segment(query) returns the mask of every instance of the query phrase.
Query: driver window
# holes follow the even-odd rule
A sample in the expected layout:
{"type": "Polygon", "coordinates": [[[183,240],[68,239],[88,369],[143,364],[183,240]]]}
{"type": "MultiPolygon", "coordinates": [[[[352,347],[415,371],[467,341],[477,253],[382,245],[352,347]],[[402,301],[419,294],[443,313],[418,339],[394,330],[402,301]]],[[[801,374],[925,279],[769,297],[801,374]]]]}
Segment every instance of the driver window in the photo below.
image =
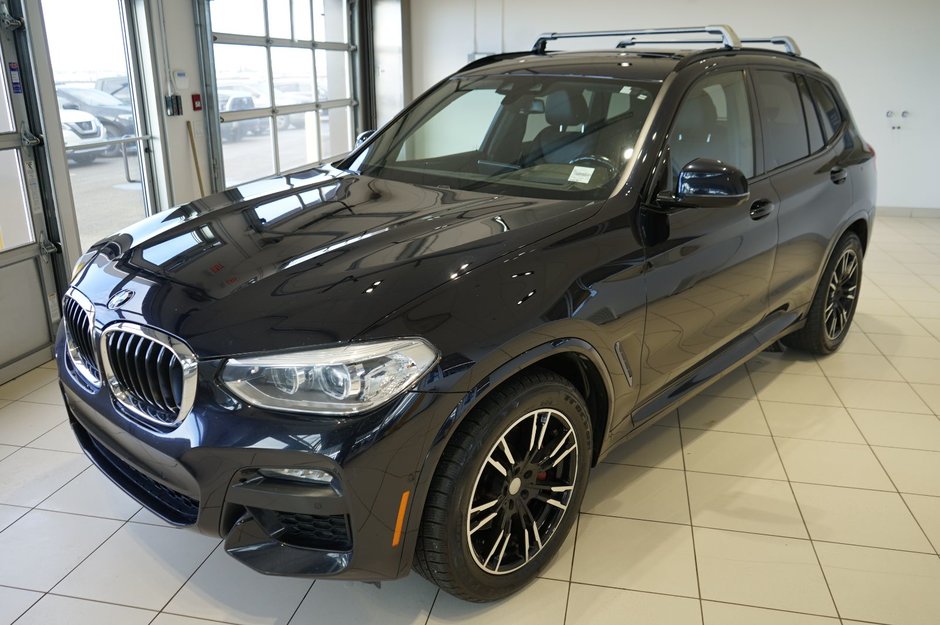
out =
{"type": "Polygon", "coordinates": [[[717,160],[739,168],[748,179],[754,175],[754,149],[751,116],[744,73],[740,71],[722,73],[706,77],[694,85],[686,95],[677,113],[669,139],[672,181],[676,181],[678,172],[688,163],[697,158],[705,158],[717,160]]]}

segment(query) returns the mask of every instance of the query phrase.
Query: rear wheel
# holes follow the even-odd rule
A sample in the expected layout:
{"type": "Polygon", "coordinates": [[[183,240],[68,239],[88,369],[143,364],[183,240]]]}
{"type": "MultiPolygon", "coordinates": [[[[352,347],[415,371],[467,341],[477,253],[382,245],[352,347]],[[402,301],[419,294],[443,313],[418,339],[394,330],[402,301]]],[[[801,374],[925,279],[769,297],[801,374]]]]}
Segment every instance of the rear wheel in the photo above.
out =
{"type": "Polygon", "coordinates": [[[82,154],[69,154],[69,158],[71,158],[77,165],[84,166],[92,164],[96,159],[97,154],[93,153],[86,153],[82,154]]]}
{"type": "Polygon", "coordinates": [[[491,601],[505,596],[528,584],[556,553],[572,526],[583,497],[590,466],[592,448],[589,415],[583,398],[567,380],[549,371],[536,370],[525,373],[496,390],[469,415],[446,447],[432,482],[421,525],[414,564],[419,573],[453,595],[472,601],[491,601]]]}
{"type": "Polygon", "coordinates": [[[784,338],[783,342],[788,346],[815,354],[825,355],[836,351],[844,340],[850,328],[857,307],[862,275],[863,253],[860,238],[853,232],[847,232],[837,244],[824,271],[822,281],[818,288],[807,317],[806,324],[802,329],[784,338]]]}

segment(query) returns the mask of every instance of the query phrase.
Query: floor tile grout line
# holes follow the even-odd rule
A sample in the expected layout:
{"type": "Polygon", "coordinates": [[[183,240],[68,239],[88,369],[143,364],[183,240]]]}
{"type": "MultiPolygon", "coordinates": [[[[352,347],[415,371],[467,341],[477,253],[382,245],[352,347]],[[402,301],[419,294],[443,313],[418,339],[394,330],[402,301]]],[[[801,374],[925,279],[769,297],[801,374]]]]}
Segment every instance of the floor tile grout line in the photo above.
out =
{"type": "MultiPolygon", "coordinates": [[[[21,613],[12,621],[11,620],[10,625],[14,625],[18,621],[24,616],[43,599],[46,595],[46,593],[42,593],[21,613]]],[[[24,591],[36,593],[37,591],[16,588],[16,590],[24,590],[24,591]]]]}
{"type": "MultiPolygon", "coordinates": [[[[890,489],[855,486],[799,480],[788,480],[730,473],[722,473],[698,470],[689,470],[690,473],[728,477],[732,477],[781,483],[788,481],[792,483],[839,488],[879,492],[900,492],[890,489]]],[[[682,470],[674,468],[621,463],[604,461],[603,464],[628,467],[672,471],[676,472],[682,470]]],[[[940,498],[940,495],[918,492],[902,491],[903,494],[940,498]]],[[[940,453],[940,452],[927,451],[924,453],[940,453]]],[[[812,439],[794,439],[798,440],[807,440],[812,442],[812,439]]],[[[830,442],[839,443],[833,441],[815,441],[819,442],[830,442]]],[[[905,450],[907,448],[887,448],[905,450]]]]}
{"type": "Polygon", "coordinates": [[[682,461],[683,470],[682,472],[686,495],[687,510],[689,517],[689,531],[691,539],[693,556],[693,564],[695,569],[700,618],[704,624],[705,619],[704,614],[704,607],[702,601],[702,593],[701,574],[699,569],[695,535],[694,522],[691,503],[691,496],[689,491],[688,476],[685,458],[685,453],[681,413],[679,412],[680,406],[676,412],[679,433],[680,453],[682,461]]]}
{"type": "Polygon", "coordinates": [[[210,623],[217,623],[223,625],[240,625],[234,621],[225,621],[214,618],[201,617],[197,617],[180,613],[174,612],[159,611],[153,620],[155,620],[162,615],[177,616],[182,617],[188,620],[204,621],[210,623]]]}
{"type": "Polygon", "coordinates": [[[440,595],[442,589],[437,588],[433,599],[432,600],[431,605],[428,612],[428,615],[425,621],[424,625],[428,625],[428,624],[433,613],[433,610],[440,595]]]}
{"type": "MultiPolygon", "coordinates": [[[[147,523],[140,521],[132,521],[133,516],[140,512],[140,508],[129,518],[111,517],[94,515],[83,513],[45,508],[38,507],[43,504],[37,504],[37,507],[27,508],[23,506],[13,506],[11,507],[23,508],[27,510],[24,515],[32,511],[63,515],[75,516],[84,518],[108,521],[113,521],[122,523],[127,522],[135,524],[155,526],[158,527],[168,527],[165,525],[159,525],[155,523],[147,523]]],[[[1,504],[5,506],[10,504],[1,504]]]]}
{"type": "Polygon", "coordinates": [[[652,595],[676,598],[689,599],[694,600],[699,598],[694,596],[658,591],[637,589],[618,586],[612,586],[590,582],[580,582],[572,581],[570,585],[578,585],[596,588],[619,590],[652,595]]]}
{"type": "MultiPolygon", "coordinates": [[[[682,426],[683,429],[705,432],[718,432],[726,434],[737,434],[748,436],[772,437],[785,439],[802,440],[860,446],[872,446],[866,442],[857,442],[799,437],[791,436],[783,436],[772,433],[768,434],[763,434],[730,430],[725,430],[711,427],[707,428],[682,426]]],[[[932,449],[920,447],[911,447],[895,445],[876,445],[874,446],[895,449],[940,453],[940,449],[932,449]]],[[[919,413],[908,413],[893,411],[876,411],[872,410],[871,412],[895,412],[906,415],[940,418],[933,414],[919,413]]],[[[847,411],[852,410],[866,410],[857,408],[842,408],[847,411]]],[[[795,405],[804,406],[804,404],[786,404],[789,405],[795,405]]],[[[675,426],[660,426],[663,427],[673,427],[675,430],[675,426]]],[[[834,406],[824,406],[827,407],[838,408],[834,406]]]]}
{"type": "MultiPolygon", "coordinates": [[[[929,404],[924,397],[914,386],[912,382],[908,381],[906,377],[900,371],[888,355],[884,353],[878,345],[871,341],[875,348],[888,362],[891,366],[905,381],[905,382],[909,387],[922,402],[931,412],[936,418],[940,419],[940,417],[929,404]]],[[[919,320],[914,316],[914,321],[920,325],[919,320]]],[[[866,439],[867,443],[867,437],[862,436],[866,439]]],[[[885,470],[886,474],[887,472],[886,468],[885,470]]],[[[854,423],[854,417],[853,420],[854,423]]]]}
{"type": "Polygon", "coordinates": [[[899,498],[921,532],[927,542],[934,550],[935,555],[940,556],[940,551],[930,538],[930,537],[924,529],[920,521],[913,512],[897,485],[873,447],[868,440],[868,438],[855,421],[854,417],[849,411],[849,416],[861,433],[863,438],[866,442],[872,455],[875,457],[876,461],[894,488],[899,498]]]}
{"type": "Polygon", "coordinates": [[[62,425],[68,423],[68,419],[67,417],[61,421],[51,428],[33,439],[22,447],[27,447],[34,448],[30,446],[41,438],[50,433],[62,425]]]}
{"type": "MultiPolygon", "coordinates": [[[[703,604],[706,602],[716,603],[761,609],[768,611],[819,617],[835,620],[839,620],[840,617],[834,617],[830,614],[821,614],[819,613],[785,609],[763,605],[737,602],[714,599],[698,598],[688,595],[683,595],[642,589],[628,588],[617,586],[609,586],[601,584],[586,582],[576,582],[572,581],[571,586],[577,585],[597,588],[624,591],[635,593],[665,597],[694,600],[698,599],[703,604]]],[[[891,625],[877,623],[875,625],[891,625]]]]}
{"type": "MultiPolygon", "coordinates": [[[[581,523],[581,510],[580,506],[575,520],[574,527],[574,536],[572,548],[571,561],[569,568],[567,580],[567,590],[564,614],[563,625],[567,625],[568,608],[570,604],[571,586],[574,564],[577,553],[577,545],[578,535],[580,531],[581,523]]],[[[583,507],[583,497],[581,506],[583,507]]],[[[587,478],[590,479],[590,473],[587,478]]],[[[557,551],[556,553],[554,557],[557,557],[557,551]]]]}
{"type": "MultiPolygon", "coordinates": [[[[931,411],[931,413],[935,418],[940,419],[940,415],[929,405],[924,395],[920,394],[922,393],[910,383],[908,383],[911,389],[924,404],[928,406],[931,411]]],[[[940,386],[938,385],[918,384],[924,386],[940,386]]]]}
{"type": "MultiPolygon", "coordinates": [[[[0,587],[8,588],[36,593],[41,593],[43,597],[48,596],[70,599],[92,603],[97,603],[112,606],[155,613],[154,619],[158,618],[161,614],[166,614],[200,620],[204,620],[215,623],[222,623],[226,625],[239,625],[236,623],[210,618],[198,617],[172,612],[159,611],[151,608],[144,608],[139,606],[123,603],[98,599],[93,599],[85,597],[50,591],[45,592],[12,586],[4,585],[0,585],[0,587]]],[[[24,616],[25,612],[19,618],[24,616]]],[[[43,598],[41,597],[37,602],[43,598]]]]}
{"type": "MultiPolygon", "coordinates": [[[[52,592],[60,584],[99,549],[106,543],[119,531],[127,524],[125,522],[121,524],[102,541],[90,552],[84,557],[64,575],[48,590],[43,592],[43,594],[37,602],[42,600],[46,596],[50,594],[58,594],[52,592]]],[[[16,622],[26,614],[24,611],[24,614],[17,618],[11,625],[15,625],[16,622]]],[[[135,606],[124,606],[127,607],[137,607],[135,606]]],[[[71,597],[81,599],[80,597],[71,597]]]]}
{"type": "Polygon", "coordinates": [[[317,581],[318,580],[314,579],[309,586],[292,613],[289,619],[287,620],[286,625],[291,625],[294,619],[305,601],[306,601],[317,581]]]}
{"type": "Polygon", "coordinates": [[[159,611],[162,613],[169,606],[179,593],[189,582],[195,575],[206,563],[217,550],[224,545],[224,540],[220,538],[219,542],[193,570],[171,596],[159,611]]]}
{"type": "Polygon", "coordinates": [[[33,510],[37,509],[56,494],[74,481],[80,476],[90,469],[91,469],[95,466],[89,462],[89,465],[83,469],[55,490],[32,507],[33,510]]]}
{"type": "MultiPolygon", "coordinates": [[[[569,578],[567,582],[566,589],[566,597],[562,623],[563,625],[567,625],[568,615],[568,609],[570,602],[572,583],[569,578]]],[[[573,563],[573,557],[572,560],[573,563]]]]}
{"type": "MultiPolygon", "coordinates": [[[[837,603],[829,581],[814,542],[803,512],[791,481],[785,464],[779,450],[776,439],[772,435],[771,439],[779,462],[783,471],[795,505],[800,516],[802,522],[817,564],[818,569],[823,579],[830,597],[830,600],[838,618],[841,620],[841,612],[837,603]]],[[[761,412],[769,430],[770,427],[769,422],[762,406],[761,407],[761,412]]],[[[756,395],[756,386],[753,380],[748,376],[753,389],[756,395]]],[[[826,377],[827,383],[835,394],[835,390],[826,377]]],[[[839,397],[838,392],[835,397],[839,397]]]]}
{"type": "MultiPolygon", "coordinates": [[[[653,523],[681,527],[689,527],[738,534],[778,538],[808,542],[810,541],[879,550],[933,556],[938,554],[931,551],[922,551],[877,545],[848,542],[826,539],[812,538],[808,533],[803,536],[752,531],[707,524],[690,524],[640,517],[611,515],[588,512],[582,512],[581,515],[604,518],[653,523]]],[[[889,491],[870,491],[875,492],[889,493],[889,491]]]]}

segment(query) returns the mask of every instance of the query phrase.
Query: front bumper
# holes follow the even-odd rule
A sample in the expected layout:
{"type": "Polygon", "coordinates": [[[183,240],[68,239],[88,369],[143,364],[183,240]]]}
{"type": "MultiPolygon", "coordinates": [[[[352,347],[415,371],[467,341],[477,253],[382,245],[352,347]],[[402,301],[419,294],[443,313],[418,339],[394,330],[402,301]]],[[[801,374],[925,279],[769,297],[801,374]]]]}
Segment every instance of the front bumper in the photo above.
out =
{"type": "Polygon", "coordinates": [[[408,393],[402,400],[370,414],[352,418],[299,417],[260,410],[238,403],[214,382],[218,363],[201,362],[194,409],[176,429],[161,430],[126,416],[105,387],[94,391],[72,377],[60,337],[56,350],[62,390],[72,426],[85,452],[108,477],[143,505],[171,523],[224,537],[227,553],[254,569],[267,574],[373,580],[398,578],[410,571],[417,511],[406,508],[404,517],[398,512],[404,501],[421,503],[424,493],[415,493],[422,467],[435,437],[459,398],[452,394],[408,393]],[[306,484],[261,476],[258,468],[317,468],[335,476],[331,484],[306,484]]]}

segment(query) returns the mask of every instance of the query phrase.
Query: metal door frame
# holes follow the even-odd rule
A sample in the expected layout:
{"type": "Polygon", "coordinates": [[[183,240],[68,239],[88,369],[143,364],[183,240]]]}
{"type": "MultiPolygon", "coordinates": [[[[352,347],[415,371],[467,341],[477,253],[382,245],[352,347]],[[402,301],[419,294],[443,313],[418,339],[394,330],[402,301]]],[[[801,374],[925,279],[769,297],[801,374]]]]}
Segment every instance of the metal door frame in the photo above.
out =
{"type": "MultiPolygon", "coordinates": [[[[64,293],[70,279],[70,269],[82,254],[79,232],[55,88],[55,82],[45,30],[41,0],[0,0],[0,23],[14,27],[12,31],[0,25],[5,40],[11,39],[14,53],[7,52],[8,45],[4,42],[4,54],[18,61],[24,90],[14,98],[14,116],[18,129],[24,121],[32,136],[40,139],[39,145],[18,148],[30,154],[36,181],[28,181],[30,209],[37,242],[0,254],[0,265],[6,265],[39,255],[40,247],[46,251],[39,262],[50,329],[49,345],[23,357],[0,363],[0,383],[26,372],[52,358],[52,344],[60,317],[60,295],[64,293]],[[39,234],[43,232],[45,244],[41,246],[39,234]]],[[[145,150],[141,158],[145,216],[166,208],[167,194],[163,177],[157,178],[157,173],[165,173],[156,157],[166,160],[161,150],[153,149],[160,142],[150,131],[162,130],[159,114],[145,103],[143,83],[152,58],[145,58],[145,50],[153,55],[151,35],[146,28],[152,18],[146,11],[146,3],[139,0],[117,0],[121,16],[127,58],[129,86],[134,93],[133,108],[138,130],[138,149],[145,150]]]]}
{"type": "Polygon", "coordinates": [[[10,97],[15,131],[0,135],[0,149],[19,151],[21,166],[21,179],[24,185],[34,241],[28,244],[0,252],[0,268],[32,260],[38,269],[41,290],[45,297],[40,304],[47,314],[48,338],[43,345],[26,354],[15,354],[10,361],[0,361],[0,383],[15,377],[49,360],[52,356],[52,345],[60,317],[56,276],[63,271],[59,246],[54,242],[59,240],[58,233],[50,231],[47,215],[48,187],[41,136],[35,106],[35,84],[33,76],[28,33],[20,4],[3,0],[0,4],[0,41],[4,62],[3,72],[7,72],[9,62],[18,63],[21,87],[18,93],[11,82],[10,97]]]}

